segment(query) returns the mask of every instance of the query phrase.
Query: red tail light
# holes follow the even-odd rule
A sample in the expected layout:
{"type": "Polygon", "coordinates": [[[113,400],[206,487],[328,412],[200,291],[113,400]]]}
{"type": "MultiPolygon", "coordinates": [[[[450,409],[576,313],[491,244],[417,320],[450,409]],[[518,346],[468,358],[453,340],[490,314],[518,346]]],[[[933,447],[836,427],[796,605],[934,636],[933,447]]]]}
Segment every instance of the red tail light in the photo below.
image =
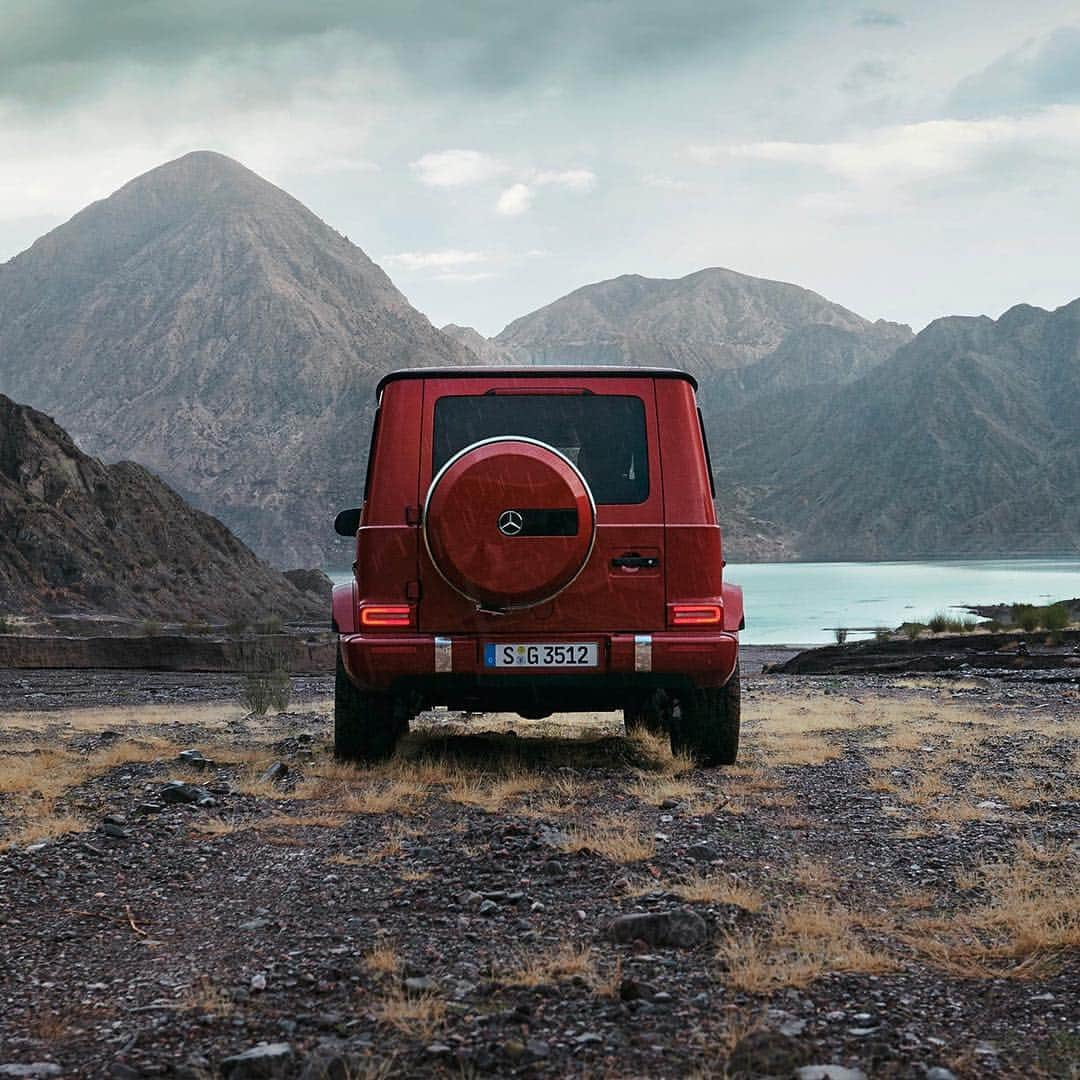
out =
{"type": "Polygon", "coordinates": [[[413,625],[413,606],[408,604],[386,604],[380,605],[373,604],[360,606],[360,624],[364,627],[409,627],[413,625]]]}
{"type": "Polygon", "coordinates": [[[723,618],[723,607],[719,604],[671,604],[669,608],[669,624],[673,626],[701,626],[722,624],[723,618]]]}

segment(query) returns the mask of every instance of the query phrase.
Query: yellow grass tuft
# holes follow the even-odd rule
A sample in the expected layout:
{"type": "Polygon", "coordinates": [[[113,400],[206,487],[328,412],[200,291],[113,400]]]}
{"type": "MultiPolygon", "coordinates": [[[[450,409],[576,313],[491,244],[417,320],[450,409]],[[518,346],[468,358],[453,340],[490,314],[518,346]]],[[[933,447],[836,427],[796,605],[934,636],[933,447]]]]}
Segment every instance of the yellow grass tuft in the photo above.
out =
{"type": "Polygon", "coordinates": [[[596,973],[591,949],[586,946],[578,946],[564,943],[552,952],[532,956],[522,959],[518,964],[499,975],[499,981],[506,985],[519,986],[532,986],[560,982],[579,977],[590,985],[594,984],[596,973]]]}
{"type": "Polygon", "coordinates": [[[655,842],[653,838],[641,835],[635,821],[620,817],[612,817],[570,829],[562,849],[569,853],[588,851],[619,863],[637,862],[650,858],[655,854],[655,842]]]}
{"type": "Polygon", "coordinates": [[[429,1038],[439,1028],[446,1014],[446,1002],[437,995],[428,993],[412,996],[407,995],[400,991],[396,991],[379,1002],[376,1008],[376,1017],[379,1023],[386,1025],[414,1038],[429,1038]]]}
{"type": "Polygon", "coordinates": [[[364,968],[373,974],[382,975],[388,975],[396,973],[401,969],[403,961],[391,943],[382,943],[377,945],[364,955],[362,961],[364,968]]]}
{"type": "Polygon", "coordinates": [[[689,902],[735,905],[750,913],[757,913],[764,906],[765,900],[761,893],[730,875],[706,874],[696,873],[680,882],[664,886],[667,891],[689,902]]]}

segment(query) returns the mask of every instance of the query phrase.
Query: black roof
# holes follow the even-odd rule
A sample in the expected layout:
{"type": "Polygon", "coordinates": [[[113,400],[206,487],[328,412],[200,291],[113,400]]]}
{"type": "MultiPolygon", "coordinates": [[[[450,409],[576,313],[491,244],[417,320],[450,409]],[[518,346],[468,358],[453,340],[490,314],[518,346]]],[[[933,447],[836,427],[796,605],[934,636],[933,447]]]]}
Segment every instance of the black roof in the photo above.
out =
{"type": "Polygon", "coordinates": [[[608,365],[589,366],[581,365],[538,365],[532,366],[494,365],[479,365],[462,367],[423,367],[399,369],[390,372],[379,381],[376,390],[376,396],[380,395],[385,385],[392,381],[420,378],[481,378],[504,376],[516,378],[543,377],[566,375],[586,376],[590,378],[603,377],[640,377],[681,379],[690,383],[696,391],[698,387],[697,380],[687,372],[673,368],[608,365]]]}

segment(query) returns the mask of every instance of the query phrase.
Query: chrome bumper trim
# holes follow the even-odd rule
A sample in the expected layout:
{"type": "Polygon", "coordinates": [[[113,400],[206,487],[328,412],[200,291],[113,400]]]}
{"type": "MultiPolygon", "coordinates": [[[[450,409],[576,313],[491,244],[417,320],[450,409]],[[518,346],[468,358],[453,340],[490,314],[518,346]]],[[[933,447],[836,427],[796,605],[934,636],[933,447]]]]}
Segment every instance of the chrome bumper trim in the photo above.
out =
{"type": "Polygon", "coordinates": [[[449,637],[438,637],[434,638],[434,672],[439,673],[449,673],[453,671],[452,658],[452,641],[449,637]]]}
{"type": "Polygon", "coordinates": [[[635,635],[634,642],[634,671],[639,672],[650,672],[652,668],[652,635],[635,635]]]}

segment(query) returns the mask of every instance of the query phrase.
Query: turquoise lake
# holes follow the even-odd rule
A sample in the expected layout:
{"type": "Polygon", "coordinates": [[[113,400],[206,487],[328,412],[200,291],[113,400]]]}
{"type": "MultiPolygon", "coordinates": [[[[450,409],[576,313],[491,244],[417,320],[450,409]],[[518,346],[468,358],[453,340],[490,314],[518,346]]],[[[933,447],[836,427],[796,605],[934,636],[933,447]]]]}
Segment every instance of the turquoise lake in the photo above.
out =
{"type": "MultiPolygon", "coordinates": [[[[788,563],[728,564],[725,579],[744,588],[747,625],[741,639],[748,644],[816,644],[834,641],[833,627],[871,628],[864,632],[850,631],[849,640],[870,636],[875,626],[895,627],[906,621],[926,621],[937,611],[949,612],[966,604],[1021,603],[1041,604],[1080,596],[1080,557],[1050,557],[916,562],[788,563]]],[[[336,582],[350,579],[350,571],[327,571],[336,582]]]]}

